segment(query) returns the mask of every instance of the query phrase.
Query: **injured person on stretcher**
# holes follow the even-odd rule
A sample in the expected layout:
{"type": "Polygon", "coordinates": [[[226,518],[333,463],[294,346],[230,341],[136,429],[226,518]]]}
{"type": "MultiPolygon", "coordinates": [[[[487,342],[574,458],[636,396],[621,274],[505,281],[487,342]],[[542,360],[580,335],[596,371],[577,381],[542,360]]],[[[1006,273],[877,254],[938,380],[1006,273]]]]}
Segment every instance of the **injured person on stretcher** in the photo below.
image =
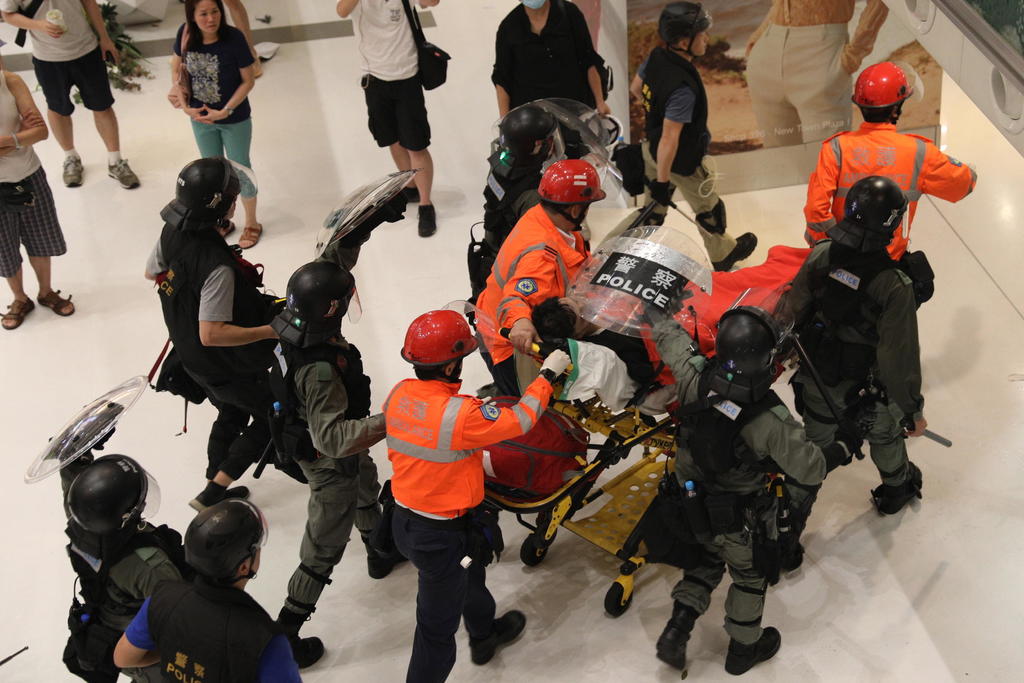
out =
{"type": "Polygon", "coordinates": [[[664,363],[658,358],[653,346],[645,340],[615,333],[588,322],[578,315],[578,305],[570,298],[550,298],[535,307],[532,313],[532,321],[540,337],[547,343],[564,347],[571,357],[573,369],[566,378],[562,390],[555,398],[570,401],[585,401],[597,396],[612,412],[636,405],[644,414],[655,415],[666,413],[668,404],[675,397],[674,380],[664,363]]]}

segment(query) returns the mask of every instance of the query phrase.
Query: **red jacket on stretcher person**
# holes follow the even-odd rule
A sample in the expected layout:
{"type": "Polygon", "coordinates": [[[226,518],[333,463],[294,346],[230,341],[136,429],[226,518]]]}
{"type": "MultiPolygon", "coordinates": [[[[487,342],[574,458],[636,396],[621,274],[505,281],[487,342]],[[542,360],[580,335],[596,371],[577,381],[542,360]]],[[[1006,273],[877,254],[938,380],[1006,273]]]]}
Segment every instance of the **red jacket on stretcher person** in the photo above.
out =
{"type": "Polygon", "coordinates": [[[807,199],[804,211],[807,223],[805,238],[809,245],[827,237],[828,230],[842,219],[847,191],[858,181],[869,176],[885,176],[896,182],[909,198],[909,208],[901,228],[887,249],[891,257],[898,262],[908,248],[910,230],[918,201],[924,193],[953,202],[961,200],[973,190],[978,176],[973,170],[958,160],[943,153],[928,138],[896,132],[896,126],[904,102],[916,92],[901,67],[891,61],[869,66],[862,72],[856,84],[852,101],[859,106],[865,121],[858,130],[839,133],[822,142],[817,166],[810,176],[807,199]]]}

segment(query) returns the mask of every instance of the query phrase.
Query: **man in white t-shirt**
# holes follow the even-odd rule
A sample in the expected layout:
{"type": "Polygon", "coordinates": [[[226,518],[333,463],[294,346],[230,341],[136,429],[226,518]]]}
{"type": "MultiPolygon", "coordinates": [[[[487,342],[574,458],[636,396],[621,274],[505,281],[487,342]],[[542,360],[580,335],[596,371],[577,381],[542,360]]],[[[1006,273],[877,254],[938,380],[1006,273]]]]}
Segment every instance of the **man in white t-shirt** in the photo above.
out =
{"type": "MultiPolygon", "coordinates": [[[[361,81],[368,109],[370,130],[379,147],[388,147],[399,170],[420,169],[415,178],[415,186],[404,190],[407,200],[419,202],[418,233],[423,238],[436,233],[436,214],[430,198],[433,175],[433,162],[429,152],[430,130],[422,87],[419,80],[417,50],[403,0],[339,0],[336,11],[341,18],[352,16],[359,38],[359,47],[365,73],[361,81]]],[[[434,7],[441,0],[415,0],[422,7],[434,7]]]]}
{"type": "Polygon", "coordinates": [[[63,167],[63,181],[69,188],[82,185],[83,168],[80,156],[75,149],[71,114],[75,110],[70,95],[72,86],[77,87],[85,107],[93,112],[96,127],[108,151],[108,174],[127,189],[139,187],[139,179],[121,156],[118,122],[113,108],[114,100],[109,84],[104,58],[120,63],[120,54],[108,34],[96,0],[0,0],[0,13],[7,24],[29,32],[32,37],[33,62],[37,79],[47,102],[50,128],[66,155],[63,167]],[[25,14],[34,4],[36,9],[31,17],[25,14]]]}

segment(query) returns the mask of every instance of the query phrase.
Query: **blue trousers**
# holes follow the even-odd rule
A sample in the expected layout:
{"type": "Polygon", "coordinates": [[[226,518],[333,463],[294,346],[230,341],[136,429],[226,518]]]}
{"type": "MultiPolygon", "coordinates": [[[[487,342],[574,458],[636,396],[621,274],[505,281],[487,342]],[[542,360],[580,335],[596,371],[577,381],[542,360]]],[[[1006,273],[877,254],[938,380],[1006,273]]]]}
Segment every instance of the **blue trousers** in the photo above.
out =
{"type": "Polygon", "coordinates": [[[471,638],[482,639],[492,634],[495,611],[495,601],[485,585],[486,572],[484,566],[474,563],[466,570],[459,564],[467,550],[467,538],[465,530],[437,528],[400,508],[395,511],[392,528],[396,545],[418,570],[417,623],[406,683],[441,683],[446,680],[456,661],[455,636],[462,618],[471,638]]]}

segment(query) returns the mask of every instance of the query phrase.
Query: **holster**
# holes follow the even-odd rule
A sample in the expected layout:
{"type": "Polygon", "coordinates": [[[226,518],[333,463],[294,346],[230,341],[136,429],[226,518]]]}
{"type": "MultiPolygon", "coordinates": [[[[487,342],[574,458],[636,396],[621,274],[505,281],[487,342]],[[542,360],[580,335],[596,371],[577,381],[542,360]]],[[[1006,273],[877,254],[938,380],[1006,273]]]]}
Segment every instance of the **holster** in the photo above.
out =
{"type": "Polygon", "coordinates": [[[899,266],[910,278],[913,282],[915,300],[918,307],[932,297],[934,293],[934,273],[925,253],[921,251],[913,252],[904,252],[899,262],[899,266]]]}
{"type": "MultiPolygon", "coordinates": [[[[123,631],[106,626],[99,621],[98,615],[89,613],[76,598],[69,609],[68,626],[71,633],[69,640],[69,648],[74,654],[74,663],[65,661],[70,672],[80,675],[72,666],[84,672],[95,672],[101,674],[113,674],[115,681],[119,669],[113,665],[113,650],[123,631]]],[[[66,651],[66,656],[72,654],[66,651]]]]}
{"type": "Polygon", "coordinates": [[[706,494],[704,501],[709,523],[709,529],[712,535],[719,535],[733,533],[743,530],[744,524],[744,511],[749,497],[731,493],[706,494]]]}
{"type": "Polygon", "coordinates": [[[751,530],[753,551],[753,567],[766,578],[770,585],[774,585],[779,579],[781,564],[781,547],[778,526],[778,507],[777,498],[767,495],[761,495],[754,499],[750,507],[750,513],[752,520],[751,530]]]}

